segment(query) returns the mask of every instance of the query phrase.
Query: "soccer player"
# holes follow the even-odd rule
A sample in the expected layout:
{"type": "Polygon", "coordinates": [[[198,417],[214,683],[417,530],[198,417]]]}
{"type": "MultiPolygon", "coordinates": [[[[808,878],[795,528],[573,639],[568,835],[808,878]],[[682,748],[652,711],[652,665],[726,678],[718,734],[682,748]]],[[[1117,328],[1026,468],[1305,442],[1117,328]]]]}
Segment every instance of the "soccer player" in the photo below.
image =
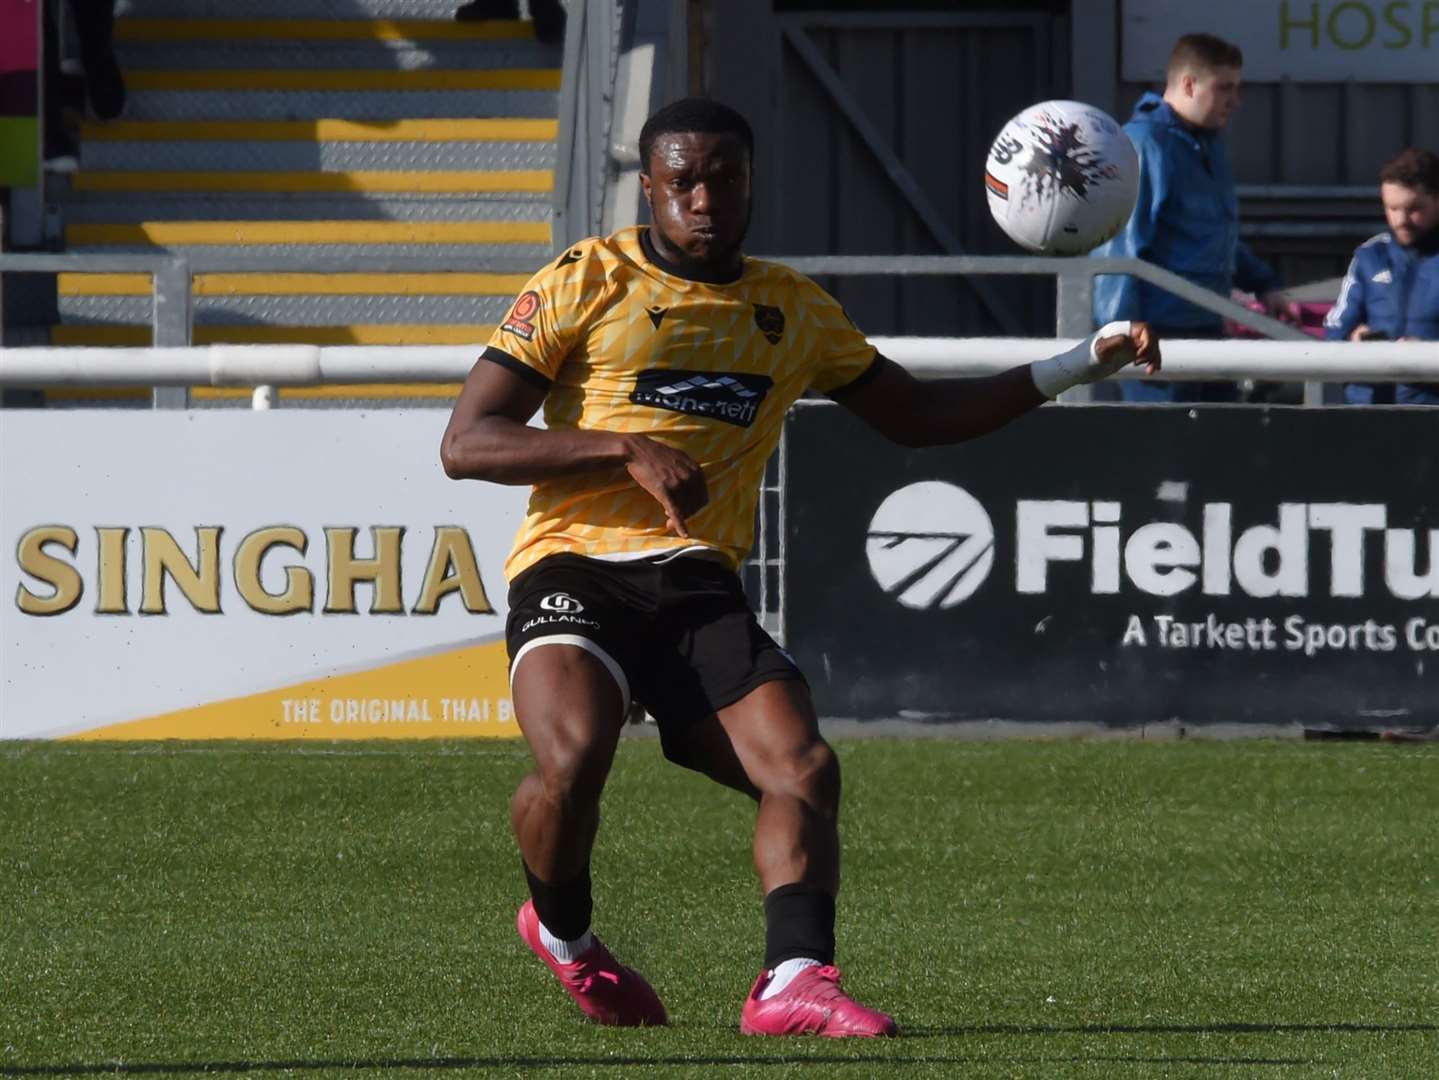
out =
{"type": "Polygon", "coordinates": [[[592,930],[591,859],[602,790],[630,704],[639,703],[657,720],[665,757],[745,794],[758,804],[752,845],[767,925],[762,969],[740,1010],[741,1032],[773,1035],[876,1036],[896,1033],[893,1019],[846,996],[834,960],[835,899],[840,882],[838,762],[822,737],[804,678],[751,613],[735,570],[750,549],[757,488],[790,404],[809,389],[833,397],[888,437],[911,447],[955,442],[989,432],[1076,384],[1096,380],[1131,362],[1159,370],[1158,343],[1143,324],[1113,324],[1060,355],[985,378],[918,381],[867,343],[832,297],[797,272],[741,254],[751,209],[753,133],[743,116],[712,100],[684,99],[658,111],[641,132],[642,185],[654,223],[577,243],[532,277],[469,375],[442,439],[441,458],[449,477],[533,486],[529,508],[505,568],[510,584],[507,630],[512,699],[535,765],[512,797],[511,814],[531,897],[518,912],[518,933],[592,1020],[613,1025],[664,1024],[667,1012],[649,983],[611,955],[592,930]],[[545,428],[527,424],[543,404],[545,428]]]}

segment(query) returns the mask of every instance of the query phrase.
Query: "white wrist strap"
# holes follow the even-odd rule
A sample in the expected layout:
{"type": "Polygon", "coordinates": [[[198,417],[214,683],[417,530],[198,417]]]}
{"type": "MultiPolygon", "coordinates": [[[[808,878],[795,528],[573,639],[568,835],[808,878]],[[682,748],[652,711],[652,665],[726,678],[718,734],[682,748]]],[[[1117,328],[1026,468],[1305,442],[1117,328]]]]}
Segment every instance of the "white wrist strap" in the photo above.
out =
{"type": "Polygon", "coordinates": [[[1034,362],[1030,365],[1032,377],[1036,387],[1044,396],[1052,400],[1074,386],[1092,382],[1112,372],[1100,363],[1093,347],[1099,338],[1130,334],[1131,325],[1129,321],[1116,321],[1108,323],[1069,349],[1052,357],[1034,362]]]}

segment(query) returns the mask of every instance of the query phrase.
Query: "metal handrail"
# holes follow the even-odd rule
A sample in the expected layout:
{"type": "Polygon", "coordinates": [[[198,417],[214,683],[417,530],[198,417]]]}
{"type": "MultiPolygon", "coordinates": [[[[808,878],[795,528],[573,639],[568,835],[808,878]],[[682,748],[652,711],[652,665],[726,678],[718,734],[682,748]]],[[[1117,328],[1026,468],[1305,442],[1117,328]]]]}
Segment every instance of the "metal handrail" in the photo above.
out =
{"type": "MultiPolygon", "coordinates": [[[[1093,276],[1103,274],[1130,274],[1212,312],[1279,340],[1303,340],[1302,332],[1195,284],[1170,271],[1136,258],[1065,258],[1036,256],[908,255],[886,256],[835,255],[780,257],[774,260],[807,275],[845,276],[1052,275],[1057,278],[1056,331],[1061,336],[1084,336],[1092,326],[1093,276]]],[[[363,256],[316,258],[297,261],[272,256],[119,254],[115,255],[0,253],[0,272],[138,272],[152,274],[156,279],[155,345],[189,344],[190,280],[195,273],[296,270],[318,273],[363,272],[523,272],[534,268],[531,261],[517,258],[486,259],[482,265],[458,263],[454,256],[363,256]],[[177,285],[184,279],[183,297],[160,297],[162,286],[177,285]],[[185,319],[183,336],[171,322],[183,314],[185,319]]]]}
{"type": "MultiPolygon", "coordinates": [[[[1066,258],[1035,256],[906,255],[896,256],[795,256],[778,260],[807,275],[947,276],[952,275],[1053,275],[1056,279],[1056,336],[1081,338],[1092,329],[1093,276],[1100,274],[1129,274],[1273,339],[1305,341],[1307,336],[1296,329],[1203,288],[1167,270],[1135,258],[1066,258]]],[[[237,268],[233,257],[126,254],[0,254],[0,272],[139,272],[151,274],[154,282],[153,341],[157,348],[181,348],[191,344],[192,278],[195,273],[237,268]]],[[[312,260],[303,264],[310,272],[387,271],[461,272],[478,269],[473,264],[461,265],[451,256],[397,258],[364,256],[312,260]]],[[[157,388],[156,406],[184,407],[188,399],[184,387],[157,388]]],[[[250,256],[243,264],[246,270],[272,269],[277,265],[298,266],[294,261],[250,256]]],[[[1312,381],[1306,384],[1305,401],[1317,405],[1322,399],[1322,384],[1312,381]]],[[[1088,400],[1086,387],[1066,400],[1088,400]]],[[[486,270],[497,263],[485,260],[486,270]]]]}
{"type": "MultiPolygon", "coordinates": [[[[476,360],[477,346],[324,346],[298,345],[215,345],[180,348],[135,348],[35,347],[0,349],[0,386],[153,385],[158,382],[213,386],[457,383],[464,379],[476,360]]],[[[1218,348],[1213,340],[1167,340],[1163,343],[1164,377],[1180,380],[1233,379],[1255,376],[1279,380],[1439,382],[1439,345],[1434,342],[1377,342],[1360,345],[1307,339],[1299,341],[1230,340],[1218,348]]],[[[873,337],[873,347],[921,377],[991,374],[1049,356],[1074,342],[1069,338],[981,338],[873,337]]],[[[1137,369],[1120,372],[1120,378],[1139,377],[1137,369]]]]}

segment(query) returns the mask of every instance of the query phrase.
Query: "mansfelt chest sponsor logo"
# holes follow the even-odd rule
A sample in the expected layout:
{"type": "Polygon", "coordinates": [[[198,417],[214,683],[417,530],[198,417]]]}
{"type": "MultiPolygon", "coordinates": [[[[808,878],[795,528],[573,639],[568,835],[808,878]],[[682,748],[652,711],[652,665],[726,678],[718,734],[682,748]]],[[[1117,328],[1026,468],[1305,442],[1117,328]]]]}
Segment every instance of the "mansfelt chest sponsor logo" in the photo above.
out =
{"type": "Polygon", "coordinates": [[[750,373],[703,372],[670,369],[649,369],[639,373],[629,399],[635,403],[687,414],[707,417],[745,428],[751,426],[765,397],[773,385],[771,377],[750,373]]]}

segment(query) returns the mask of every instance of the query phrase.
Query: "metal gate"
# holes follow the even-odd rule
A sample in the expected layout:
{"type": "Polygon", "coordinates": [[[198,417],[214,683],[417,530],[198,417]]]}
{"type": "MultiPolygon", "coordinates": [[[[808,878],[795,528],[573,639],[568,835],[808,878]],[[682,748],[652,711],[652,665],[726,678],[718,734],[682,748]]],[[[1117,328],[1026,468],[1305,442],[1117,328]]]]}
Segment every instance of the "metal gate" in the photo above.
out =
{"type": "MultiPolygon", "coordinates": [[[[844,10],[770,10],[769,3],[718,4],[710,28],[704,81],[710,94],[739,106],[756,125],[756,206],[749,251],[806,254],[1016,254],[1014,246],[993,224],[986,207],[981,173],[989,145],[1002,124],[1027,104],[1063,94],[1068,85],[1068,16],[1015,4],[965,11],[844,10]]],[[[879,334],[965,335],[1054,333],[1052,282],[1010,279],[821,279],[867,333],[879,334]]]]}

